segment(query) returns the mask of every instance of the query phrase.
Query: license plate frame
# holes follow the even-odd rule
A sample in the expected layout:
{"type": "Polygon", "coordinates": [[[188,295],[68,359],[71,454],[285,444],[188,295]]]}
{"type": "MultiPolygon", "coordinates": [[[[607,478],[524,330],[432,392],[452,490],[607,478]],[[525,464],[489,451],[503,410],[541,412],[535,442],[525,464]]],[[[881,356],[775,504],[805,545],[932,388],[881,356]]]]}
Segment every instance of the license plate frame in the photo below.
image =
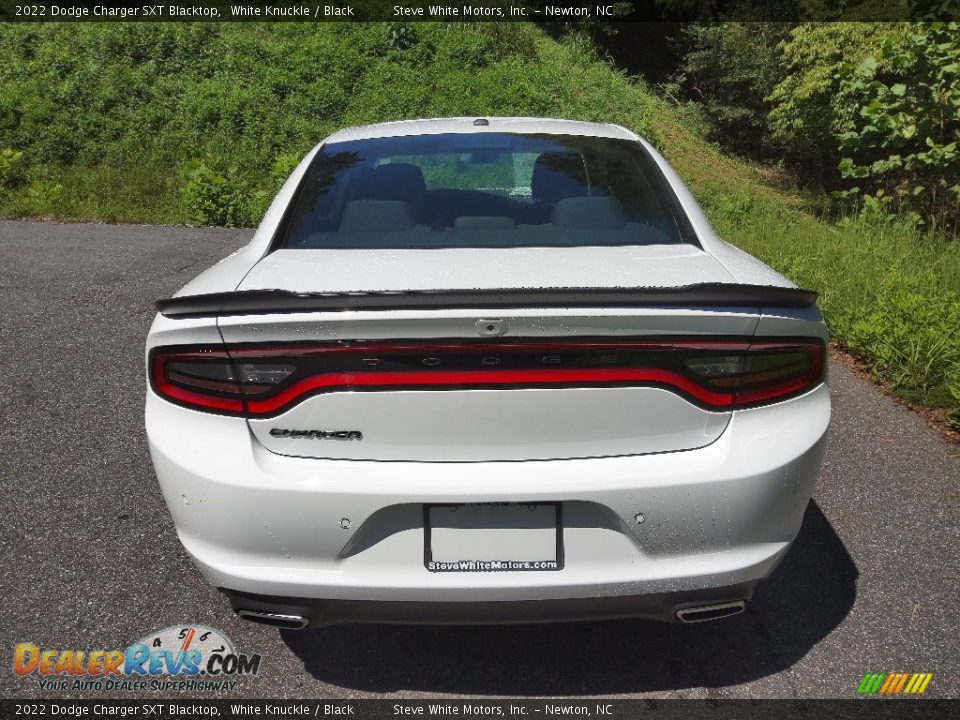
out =
{"type": "MultiPolygon", "coordinates": [[[[448,503],[431,503],[423,505],[424,557],[424,566],[427,571],[435,573],[508,572],[550,572],[562,570],[564,566],[563,524],[562,502],[531,502],[448,503]],[[555,541],[553,558],[541,558],[525,560],[502,559],[498,560],[482,560],[466,558],[456,561],[443,561],[434,559],[433,542],[435,536],[433,524],[431,520],[431,510],[438,508],[531,508],[552,508],[554,512],[555,541]]],[[[489,530],[497,530],[502,528],[492,526],[489,530]]]]}

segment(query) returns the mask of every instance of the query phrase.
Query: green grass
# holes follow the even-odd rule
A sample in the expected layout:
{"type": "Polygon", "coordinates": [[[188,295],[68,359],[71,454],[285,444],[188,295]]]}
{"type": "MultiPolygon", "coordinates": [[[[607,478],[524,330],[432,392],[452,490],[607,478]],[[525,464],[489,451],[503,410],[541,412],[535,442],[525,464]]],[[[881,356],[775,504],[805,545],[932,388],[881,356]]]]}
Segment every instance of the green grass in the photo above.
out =
{"type": "Polygon", "coordinates": [[[144,167],[129,167],[42,166],[31,169],[31,181],[15,192],[0,193],[0,217],[47,217],[51,218],[151,224],[184,224],[184,215],[178,196],[180,189],[180,178],[164,169],[144,167]]]}
{"type": "Polygon", "coordinates": [[[537,115],[613,122],[627,126],[658,145],[698,197],[721,236],[763,259],[799,284],[821,292],[821,304],[834,337],[864,359],[905,398],[947,408],[960,425],[960,244],[901,223],[827,222],[814,215],[802,195],[769,185],[761,169],[727,156],[703,139],[696,124],[657,98],[644,83],[611,69],[583,40],[553,41],[532,25],[255,24],[134,24],[0,25],[0,216],[169,224],[255,224],[291,164],[323,136],[341,126],[414,117],[464,115],[537,115]]]}

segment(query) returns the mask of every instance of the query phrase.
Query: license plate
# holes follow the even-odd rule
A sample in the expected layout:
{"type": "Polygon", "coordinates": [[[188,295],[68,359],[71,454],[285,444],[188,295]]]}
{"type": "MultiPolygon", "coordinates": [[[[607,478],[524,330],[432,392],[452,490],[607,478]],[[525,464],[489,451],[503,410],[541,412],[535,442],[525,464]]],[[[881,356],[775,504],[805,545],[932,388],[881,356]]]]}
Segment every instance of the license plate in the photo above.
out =
{"type": "Polygon", "coordinates": [[[432,505],[424,505],[425,565],[430,572],[492,572],[551,571],[563,569],[563,557],[561,503],[487,503],[432,505]]]}

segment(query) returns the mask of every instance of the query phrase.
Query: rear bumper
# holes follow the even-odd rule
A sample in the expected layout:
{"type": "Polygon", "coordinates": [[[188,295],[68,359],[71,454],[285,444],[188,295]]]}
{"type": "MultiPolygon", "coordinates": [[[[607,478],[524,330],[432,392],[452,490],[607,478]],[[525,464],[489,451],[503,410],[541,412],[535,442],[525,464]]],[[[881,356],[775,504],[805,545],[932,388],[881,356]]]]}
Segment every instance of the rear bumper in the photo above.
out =
{"type": "MultiPolygon", "coordinates": [[[[530,624],[625,618],[640,618],[678,622],[678,610],[748,602],[752,597],[757,581],[730,586],[701,590],[641,595],[517,601],[467,602],[339,600],[267,596],[220,589],[228,598],[234,611],[249,619],[283,628],[298,629],[343,623],[440,624],[530,624]]],[[[726,614],[735,614],[740,610],[731,606],[726,614]]]]}
{"type": "Polygon", "coordinates": [[[734,413],[727,430],[713,443],[697,450],[635,456],[555,461],[438,463],[319,460],[277,456],[258,445],[242,419],[207,415],[176,407],[148,393],[146,421],[153,462],[181,541],[207,580],[228,592],[235,607],[242,601],[297,609],[317,624],[352,620],[386,622],[495,622],[637,616],[671,620],[678,606],[749,598],[753,586],[773,570],[798,532],[820,466],[830,414],[829,389],[824,385],[801,397],[772,406],[734,413]],[[423,503],[504,502],[563,502],[564,568],[548,572],[431,573],[424,568],[423,503]]]}

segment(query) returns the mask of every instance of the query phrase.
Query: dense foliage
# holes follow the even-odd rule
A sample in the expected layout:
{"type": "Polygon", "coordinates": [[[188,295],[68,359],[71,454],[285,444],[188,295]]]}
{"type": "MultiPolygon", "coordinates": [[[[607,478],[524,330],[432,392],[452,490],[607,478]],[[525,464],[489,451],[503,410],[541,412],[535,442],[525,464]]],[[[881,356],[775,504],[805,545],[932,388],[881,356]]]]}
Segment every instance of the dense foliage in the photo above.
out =
{"type": "Polygon", "coordinates": [[[782,162],[804,185],[833,192],[842,210],[859,209],[873,215],[893,215],[956,234],[960,214],[960,23],[840,23],[762,24],[728,23],[686,29],[686,54],[675,82],[708,120],[711,136],[726,148],[757,160],[782,162]]]}
{"type": "Polygon", "coordinates": [[[857,183],[846,195],[861,194],[870,204],[866,207],[901,214],[908,213],[917,222],[929,221],[939,227],[955,228],[960,216],[960,23],[938,24],[913,28],[905,37],[890,36],[883,39],[877,51],[857,64],[844,62],[837,71],[841,94],[849,96],[858,112],[843,122],[838,138],[843,158],[839,166],[843,177],[857,183]]]}
{"type": "Polygon", "coordinates": [[[767,117],[770,110],[767,97],[781,77],[781,69],[775,49],[789,34],[789,26],[782,23],[722,23],[709,25],[692,25],[684,29],[684,41],[688,47],[675,81],[689,99],[695,103],[709,119],[708,131],[710,138],[736,153],[759,159],[769,158],[773,151],[767,117]]]}
{"type": "MultiPolygon", "coordinates": [[[[0,148],[21,153],[35,195],[46,196],[57,184],[66,187],[67,199],[80,205],[97,191],[93,186],[78,194],[73,185],[89,183],[62,168],[135,169],[133,183],[153,186],[159,178],[170,178],[184,188],[183,206],[154,208],[171,219],[183,217],[199,223],[255,224],[271,191],[275,162],[288,156],[301,156],[322,137],[341,126],[414,117],[497,114],[560,116],[620,122],[657,141],[650,121],[654,99],[597,59],[593,47],[574,38],[562,44],[547,41],[534,27],[525,25],[269,24],[137,24],[8,25],[0,27],[0,148]]],[[[44,212],[24,193],[20,193],[23,210],[44,212]]]]}

